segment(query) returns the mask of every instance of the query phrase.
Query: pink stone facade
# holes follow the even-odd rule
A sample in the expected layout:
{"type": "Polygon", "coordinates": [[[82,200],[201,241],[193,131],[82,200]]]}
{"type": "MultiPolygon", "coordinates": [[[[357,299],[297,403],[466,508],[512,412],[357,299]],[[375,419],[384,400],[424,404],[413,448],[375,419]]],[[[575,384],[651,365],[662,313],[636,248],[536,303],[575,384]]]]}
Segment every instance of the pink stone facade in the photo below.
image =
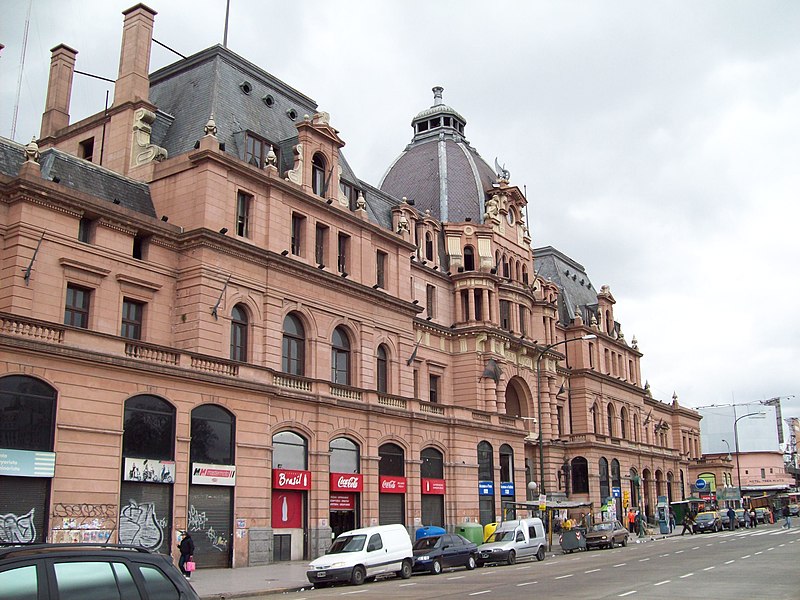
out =
{"type": "MultiPolygon", "coordinates": [[[[83,539],[64,507],[105,507],[75,510],[85,530],[129,535],[131,522],[145,523],[166,552],[174,551],[176,532],[189,528],[206,539],[207,564],[237,567],[320,555],[341,523],[365,527],[397,516],[412,531],[420,525],[459,526],[502,519],[502,501],[522,502],[533,497],[530,481],[549,496],[591,502],[597,514],[605,496],[615,496],[618,513],[630,503],[652,514],[659,495],[678,500],[690,493],[692,464],[700,458],[699,416],[676,401],[654,399],[642,378],[641,351],[615,328],[614,297],[606,286],[597,294],[600,322],[559,319],[559,287],[537,276],[525,223],[438,222],[400,200],[391,209],[391,229],[372,222],[365,209],[342,200],[337,176],[343,139],[322,114],[297,121],[297,143],[305,148],[296,181],[279,168],[254,166],[223,149],[213,131],[196,130],[197,147],[185,153],[139,161],[136,138],[148,121],[139,110],[155,110],[148,96],[147,73],[154,12],[140,5],[126,12],[119,82],[112,110],[70,125],[62,119],[73,71],[60,66],[52,75],[39,151],[58,150],[116,173],[130,186],[146,185],[155,214],[148,214],[43,176],[39,165],[30,161],[14,175],[0,174],[0,231],[3,241],[0,293],[0,387],[7,404],[33,382],[55,400],[49,451],[56,455],[52,477],[0,475],[0,488],[41,479],[46,495],[36,513],[39,539],[83,539]],[[210,405],[229,418],[235,486],[199,484],[197,466],[210,463],[200,445],[204,411],[210,405]],[[173,433],[163,456],[153,446],[152,463],[174,471],[165,483],[127,481],[129,460],[149,458],[140,440],[133,440],[134,414],[171,424],[173,433]],[[361,492],[331,491],[329,483],[341,460],[361,476],[361,492]],[[85,324],[65,323],[65,311],[76,290],[87,294],[85,324]],[[306,488],[275,488],[274,470],[291,468],[306,476],[306,488]],[[313,156],[322,156],[333,183],[321,193],[314,185],[313,156]],[[380,493],[380,476],[404,478],[405,493],[380,493]],[[157,417],[135,406],[142,397],[168,411],[157,417]],[[463,269],[466,246],[476,249],[474,268],[463,269]],[[479,482],[489,477],[494,492],[480,495],[479,482]],[[497,257],[510,266],[508,277],[496,272],[497,257]],[[440,481],[432,495],[423,480],[440,481]],[[511,306],[509,323],[500,323],[506,306],[511,306]],[[429,234],[434,241],[429,255],[423,242],[429,234]],[[211,530],[213,517],[228,525],[211,530]],[[101,521],[92,521],[91,510],[102,511],[101,521]]],[[[520,189],[501,181],[496,192],[503,210],[523,210],[527,202],[520,189]]],[[[0,449],[27,449],[19,416],[16,430],[0,434],[0,449]]],[[[75,59],[61,46],[55,65],[75,59]]]]}

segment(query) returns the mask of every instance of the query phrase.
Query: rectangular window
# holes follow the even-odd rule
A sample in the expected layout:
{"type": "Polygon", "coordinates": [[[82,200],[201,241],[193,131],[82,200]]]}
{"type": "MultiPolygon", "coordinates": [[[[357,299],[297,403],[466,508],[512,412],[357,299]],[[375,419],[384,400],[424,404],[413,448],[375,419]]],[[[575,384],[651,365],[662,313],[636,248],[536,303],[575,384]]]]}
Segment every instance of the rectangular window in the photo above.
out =
{"type": "Polygon", "coordinates": [[[249,224],[250,222],[253,196],[242,191],[238,191],[237,196],[236,221],[236,232],[239,237],[250,237],[250,229],[249,224]]]}
{"type": "Polygon", "coordinates": [[[557,425],[558,437],[563,437],[563,406],[557,406],[557,425]]]}
{"type": "Polygon", "coordinates": [[[386,267],[388,255],[382,251],[377,251],[376,258],[376,285],[380,288],[386,288],[386,267]]]}
{"type": "Polygon", "coordinates": [[[413,374],[413,386],[414,398],[417,399],[420,397],[419,392],[419,373],[418,369],[414,369],[413,374]]]}
{"type": "Polygon", "coordinates": [[[79,223],[78,236],[78,241],[85,243],[92,243],[93,233],[93,221],[90,219],[85,217],[80,219],[79,223]]]}
{"type": "Polygon", "coordinates": [[[500,327],[506,330],[510,330],[511,326],[510,321],[510,302],[506,300],[500,300],[499,304],[500,316],[500,327]]]}
{"type": "Polygon", "coordinates": [[[337,265],[338,273],[347,274],[347,258],[350,237],[345,234],[339,233],[337,246],[338,250],[337,265]]]}
{"type": "Polygon", "coordinates": [[[315,259],[318,265],[324,266],[326,263],[326,252],[328,227],[324,225],[316,224],[315,247],[315,259]]]}
{"type": "Polygon", "coordinates": [[[431,403],[435,403],[439,402],[439,393],[440,377],[437,375],[429,375],[429,400],[431,403]]]}
{"type": "Polygon", "coordinates": [[[589,365],[590,369],[594,369],[594,344],[590,342],[589,345],[589,365]]]}
{"type": "Polygon", "coordinates": [[[93,137],[79,143],[79,157],[91,162],[93,157],[94,149],[94,139],[93,137]]]}
{"type": "Polygon", "coordinates": [[[763,468],[761,468],[761,478],[764,479],[765,477],[765,469],[763,468]]]}
{"type": "Polygon", "coordinates": [[[292,213],[291,230],[291,253],[296,256],[301,256],[303,236],[305,227],[305,216],[296,213],[292,213]]]}
{"type": "Polygon", "coordinates": [[[519,333],[523,335],[527,334],[526,319],[526,309],[522,304],[518,305],[519,321],[519,333]]]}
{"type": "Polygon", "coordinates": [[[123,301],[123,306],[121,332],[121,336],[125,338],[137,340],[141,339],[143,321],[144,303],[126,298],[123,301]]]}
{"type": "Polygon", "coordinates": [[[263,168],[265,155],[265,142],[249,133],[246,136],[246,150],[245,161],[250,164],[259,168],[263,168]]]}
{"type": "Polygon", "coordinates": [[[435,318],[436,306],[436,290],[435,286],[427,285],[426,288],[426,304],[427,316],[430,318],[435,318]]]}
{"type": "Polygon", "coordinates": [[[474,317],[476,321],[483,321],[483,289],[476,289],[473,291],[474,305],[474,317]]]}
{"type": "Polygon", "coordinates": [[[146,260],[147,242],[147,238],[143,236],[136,235],[133,240],[132,253],[132,257],[138,260],[146,260]]]}
{"type": "Polygon", "coordinates": [[[65,309],[64,324],[76,327],[87,329],[89,325],[89,314],[91,290],[78,286],[72,284],[68,284],[65,305],[65,309]]]}

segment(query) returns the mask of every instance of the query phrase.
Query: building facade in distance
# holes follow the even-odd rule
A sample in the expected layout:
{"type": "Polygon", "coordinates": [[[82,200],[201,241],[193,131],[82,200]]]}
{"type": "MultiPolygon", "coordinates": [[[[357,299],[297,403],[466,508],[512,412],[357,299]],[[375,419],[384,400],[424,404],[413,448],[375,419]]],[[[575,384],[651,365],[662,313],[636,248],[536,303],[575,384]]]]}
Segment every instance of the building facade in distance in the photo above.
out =
{"type": "Polygon", "coordinates": [[[596,513],[609,497],[618,513],[630,502],[652,515],[658,495],[681,499],[688,491],[689,468],[700,455],[698,413],[652,398],[642,378],[636,339],[628,343],[614,314],[614,298],[607,287],[593,288],[583,267],[554,248],[532,250],[525,197],[503,167],[492,169],[464,139],[465,118],[442,102],[442,90],[436,87],[434,105],[413,119],[414,139],[377,187],[359,179],[344,159],[344,139],[313,100],[222,46],[210,48],[151,74],[148,68],[155,12],[140,3],[126,12],[114,104],[104,112],[70,124],[69,103],[77,52],[63,44],[54,49],[40,140],[25,147],[0,139],[0,228],[3,238],[0,307],[0,511],[6,522],[2,542],[117,540],[171,553],[178,530],[192,530],[200,567],[253,565],[319,555],[333,535],[353,527],[384,523],[456,527],[502,519],[506,502],[525,502],[535,481],[538,492],[592,503],[596,513]]]}

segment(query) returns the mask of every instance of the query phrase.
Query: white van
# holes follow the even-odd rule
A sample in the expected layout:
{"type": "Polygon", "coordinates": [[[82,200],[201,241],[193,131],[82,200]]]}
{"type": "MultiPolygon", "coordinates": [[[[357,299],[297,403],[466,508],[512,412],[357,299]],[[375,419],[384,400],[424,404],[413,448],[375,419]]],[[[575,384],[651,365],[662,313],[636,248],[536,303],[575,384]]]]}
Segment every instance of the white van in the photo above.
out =
{"type": "Polygon", "coordinates": [[[506,562],[510,565],[521,559],[536,557],[540,561],[545,559],[546,541],[544,527],[540,518],[528,518],[501,522],[486,542],[478,547],[478,565],[506,562]]]}
{"type": "Polygon", "coordinates": [[[372,580],[377,575],[393,572],[405,580],[412,575],[413,559],[412,544],[408,533],[404,526],[397,524],[370,527],[344,532],[335,539],[327,554],[312,561],[307,572],[308,581],[320,587],[335,582],[348,581],[355,585],[360,585],[366,580],[372,580]]]}

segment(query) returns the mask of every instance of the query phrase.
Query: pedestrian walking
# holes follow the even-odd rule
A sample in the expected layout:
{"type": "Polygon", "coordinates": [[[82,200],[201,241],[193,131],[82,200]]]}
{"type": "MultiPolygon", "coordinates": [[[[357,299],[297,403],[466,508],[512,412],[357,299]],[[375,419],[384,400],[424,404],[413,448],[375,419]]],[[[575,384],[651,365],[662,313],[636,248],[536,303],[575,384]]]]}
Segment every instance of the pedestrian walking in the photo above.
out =
{"type": "Polygon", "coordinates": [[[782,515],[784,518],[784,523],[781,528],[791,529],[791,512],[788,505],[785,505],[782,510],[782,515]]]}
{"type": "Polygon", "coordinates": [[[694,536],[694,520],[690,512],[687,511],[686,515],[685,515],[682,523],[683,525],[683,529],[681,535],[682,537],[687,530],[694,536]]]}
{"type": "Polygon", "coordinates": [[[757,515],[754,508],[750,508],[750,519],[752,528],[756,528],[758,519],[757,520],[757,515]]]}
{"type": "Polygon", "coordinates": [[[732,532],[735,529],[737,520],[736,517],[735,511],[733,507],[729,507],[727,513],[727,515],[729,519],[729,527],[732,532]]]}
{"type": "Polygon", "coordinates": [[[676,523],[676,518],[674,513],[670,508],[669,515],[669,525],[670,533],[673,533],[676,523]]]}
{"type": "Polygon", "coordinates": [[[194,543],[189,532],[185,530],[182,535],[182,538],[178,546],[180,552],[179,567],[185,578],[190,580],[191,576],[191,572],[185,569],[185,564],[194,558],[192,556],[195,549],[194,543]]]}
{"type": "Polygon", "coordinates": [[[750,528],[751,526],[750,511],[746,507],[743,511],[745,528],[750,528]]]}
{"type": "Polygon", "coordinates": [[[635,525],[636,515],[633,508],[629,508],[629,511],[627,516],[629,532],[632,534],[635,533],[635,525]]]}

